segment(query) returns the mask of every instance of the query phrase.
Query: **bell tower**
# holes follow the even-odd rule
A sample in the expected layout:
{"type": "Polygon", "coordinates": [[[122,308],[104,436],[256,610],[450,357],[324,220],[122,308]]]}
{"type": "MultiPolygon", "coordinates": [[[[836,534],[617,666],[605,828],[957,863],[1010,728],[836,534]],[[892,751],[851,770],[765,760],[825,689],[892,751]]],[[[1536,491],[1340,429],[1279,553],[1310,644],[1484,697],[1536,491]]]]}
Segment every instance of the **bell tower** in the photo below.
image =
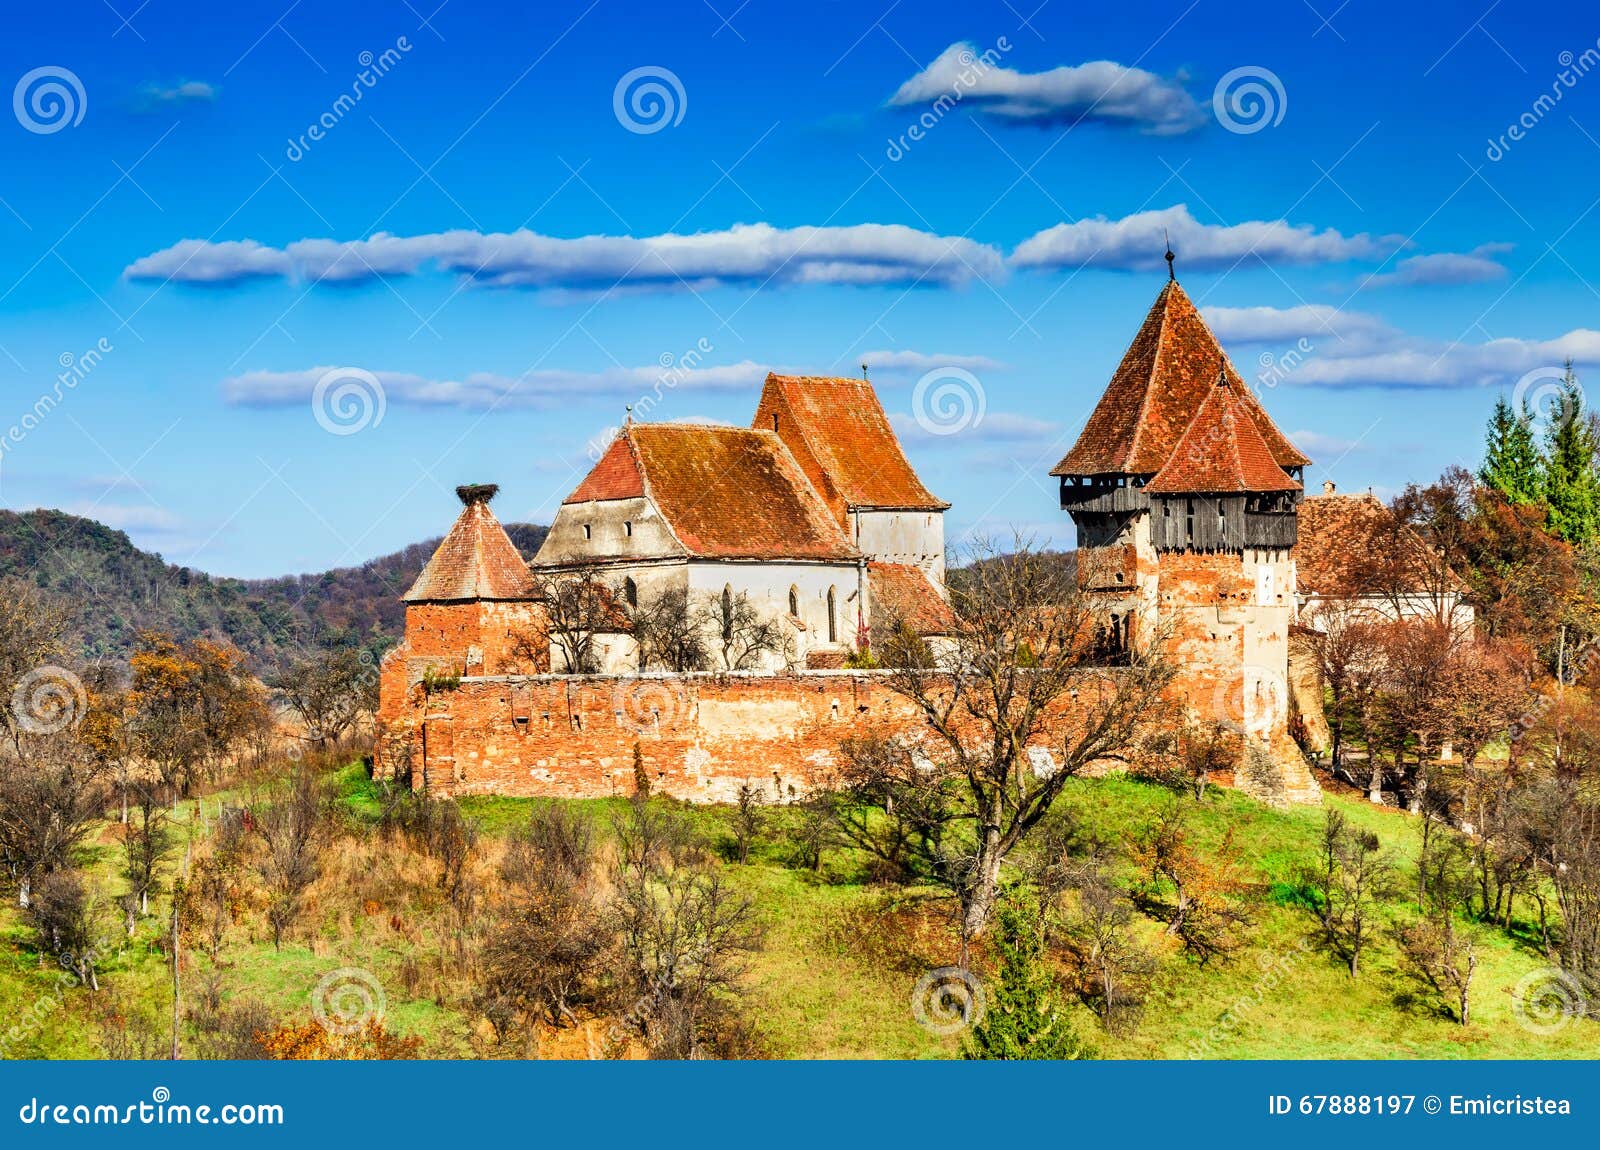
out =
{"type": "Polygon", "coordinates": [[[1306,457],[1274,426],[1170,271],[1169,278],[1073,447],[1051,473],[1059,478],[1061,506],[1075,521],[1084,588],[1109,599],[1111,622],[1104,640],[1108,662],[1155,642],[1177,667],[1173,688],[1191,725],[1221,724],[1238,737],[1237,787],[1272,801],[1317,801],[1321,794],[1289,732],[1288,641],[1295,600],[1294,544],[1306,457]]]}

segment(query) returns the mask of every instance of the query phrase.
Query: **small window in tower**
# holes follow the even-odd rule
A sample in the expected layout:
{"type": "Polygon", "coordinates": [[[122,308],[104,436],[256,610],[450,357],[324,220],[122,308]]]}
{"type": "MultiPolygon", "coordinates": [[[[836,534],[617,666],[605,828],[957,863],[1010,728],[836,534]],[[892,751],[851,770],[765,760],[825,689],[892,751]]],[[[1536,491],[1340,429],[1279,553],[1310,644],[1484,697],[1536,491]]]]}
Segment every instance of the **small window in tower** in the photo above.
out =
{"type": "Polygon", "coordinates": [[[827,595],[827,621],[828,641],[835,644],[838,640],[837,633],[836,590],[830,586],[827,595]]]}
{"type": "Polygon", "coordinates": [[[779,417],[777,413],[773,413],[771,417],[772,429],[776,433],[779,429],[779,417]]]}
{"type": "Polygon", "coordinates": [[[636,607],[638,604],[638,598],[637,585],[631,577],[624,580],[624,594],[625,600],[629,606],[636,607]]]}
{"type": "Polygon", "coordinates": [[[632,533],[632,525],[631,521],[624,521],[624,528],[625,536],[631,537],[632,533]]]}
{"type": "Polygon", "coordinates": [[[586,523],[583,526],[583,532],[585,539],[590,539],[592,536],[592,529],[590,524],[586,523]]]}
{"type": "Polygon", "coordinates": [[[788,603],[790,615],[796,617],[800,615],[799,606],[799,597],[797,587],[792,585],[789,591],[788,603]]]}

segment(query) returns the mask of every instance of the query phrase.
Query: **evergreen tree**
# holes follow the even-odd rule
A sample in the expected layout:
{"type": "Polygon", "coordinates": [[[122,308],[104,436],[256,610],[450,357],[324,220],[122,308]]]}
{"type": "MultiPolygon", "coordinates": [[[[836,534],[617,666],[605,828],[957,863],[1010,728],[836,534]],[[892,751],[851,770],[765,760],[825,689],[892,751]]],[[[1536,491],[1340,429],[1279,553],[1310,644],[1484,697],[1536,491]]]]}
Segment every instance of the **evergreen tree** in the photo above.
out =
{"type": "Polygon", "coordinates": [[[1497,398],[1488,428],[1485,460],[1479,475],[1482,481],[1502,495],[1508,502],[1519,505],[1536,503],[1543,498],[1543,463],[1533,431],[1531,413],[1525,408],[1517,412],[1505,397],[1497,398]]]}
{"type": "Polygon", "coordinates": [[[985,1016],[963,1045],[962,1056],[970,1060],[1064,1060],[1090,1057],[1092,1053],[1074,1031],[1066,1015],[1053,976],[1044,961],[1044,946],[1037,916],[1010,898],[1000,906],[994,940],[1000,959],[998,976],[988,991],[985,1016]]]}
{"type": "Polygon", "coordinates": [[[1600,529],[1600,496],[1596,480],[1596,443],[1585,415],[1582,393],[1569,360],[1562,383],[1558,409],[1552,413],[1552,421],[1547,436],[1545,479],[1545,500],[1549,506],[1549,528],[1561,538],[1577,546],[1592,541],[1600,529]]]}

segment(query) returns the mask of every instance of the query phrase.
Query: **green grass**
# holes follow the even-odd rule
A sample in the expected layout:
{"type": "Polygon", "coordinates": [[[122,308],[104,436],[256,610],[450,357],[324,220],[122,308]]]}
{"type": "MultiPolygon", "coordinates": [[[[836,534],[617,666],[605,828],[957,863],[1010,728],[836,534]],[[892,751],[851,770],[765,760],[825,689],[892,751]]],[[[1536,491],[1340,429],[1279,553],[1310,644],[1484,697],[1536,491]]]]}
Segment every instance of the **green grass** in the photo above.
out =
{"type": "MultiPolygon", "coordinates": [[[[1125,1033],[1109,1036],[1086,1008],[1074,1006],[1078,1026],[1108,1058],[1590,1058],[1600,1046],[1600,1025],[1579,1021],[1552,1035],[1535,1035],[1516,1024],[1511,991],[1521,977],[1546,965],[1526,937],[1484,927],[1473,996],[1474,1024],[1462,1028],[1400,969],[1398,951],[1386,933],[1374,943],[1358,980],[1319,944],[1293,876],[1316,852],[1324,813],[1315,807],[1276,811],[1229,791],[1214,791],[1192,810],[1191,827],[1201,849],[1214,849],[1231,829],[1251,886],[1249,944],[1231,959],[1204,967],[1173,951],[1156,922],[1142,922],[1141,931],[1164,955],[1141,1021],[1125,1033]]],[[[957,960],[948,907],[927,892],[893,892],[859,882],[860,859],[831,851],[820,874],[793,869],[782,841],[759,842],[748,866],[727,865],[731,881],[753,900],[766,931],[766,948],[751,964],[748,1009],[771,1054],[780,1057],[939,1058],[957,1054],[958,1039],[931,1035],[916,1024],[909,1005],[922,972],[957,960]]],[[[285,1018],[308,1020],[310,991],[327,972],[347,965],[371,971],[385,987],[390,1030],[422,1039],[425,1057],[470,1057],[475,1019],[465,1007],[466,990],[439,973],[453,940],[439,927],[437,892],[366,889],[359,871],[343,878],[349,888],[343,903],[331,893],[280,952],[238,930],[223,955],[222,975],[231,997],[259,999],[285,1018]],[[370,914],[360,905],[367,897],[381,905],[370,914]]],[[[15,907],[0,909],[0,1015],[27,1030],[6,1049],[12,1057],[89,1057],[99,1053],[88,991],[55,992],[57,973],[38,958],[15,907]]],[[[1172,797],[1156,787],[1116,777],[1072,782],[1063,800],[1111,841],[1129,842],[1172,797]]],[[[101,980],[161,1019],[171,1010],[165,956],[152,948],[163,927],[159,909],[106,964],[101,980]]],[[[1331,795],[1325,801],[1377,835],[1408,874],[1417,848],[1417,821],[1402,813],[1331,795]]],[[[532,800],[479,796],[461,801],[463,810],[480,824],[487,847],[526,819],[532,800]]],[[[379,796],[358,765],[336,773],[335,784],[354,822],[376,818],[379,796]]],[[[109,823],[83,859],[100,890],[115,893],[120,850],[109,823]]],[[[713,841],[727,838],[727,810],[685,807],[701,833],[713,841]]],[[[621,810],[624,799],[577,802],[603,827],[621,810]]],[[[1384,908],[1389,919],[1404,922],[1412,911],[1402,897],[1384,908]]],[[[210,960],[194,954],[190,983],[207,975],[210,960]]],[[[774,811],[775,827],[791,815],[774,811]]]]}

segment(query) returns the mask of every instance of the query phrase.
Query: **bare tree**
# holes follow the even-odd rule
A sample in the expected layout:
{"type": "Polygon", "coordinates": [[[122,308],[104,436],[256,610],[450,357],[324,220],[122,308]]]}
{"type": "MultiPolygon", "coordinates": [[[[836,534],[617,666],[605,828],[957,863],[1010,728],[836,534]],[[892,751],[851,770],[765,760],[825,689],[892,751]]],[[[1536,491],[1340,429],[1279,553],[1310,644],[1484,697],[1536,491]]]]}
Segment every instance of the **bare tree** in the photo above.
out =
{"type": "Polygon", "coordinates": [[[700,671],[711,667],[711,657],[706,640],[706,630],[691,605],[687,591],[680,588],[668,588],[651,595],[642,595],[630,615],[631,630],[637,645],[640,670],[659,669],[678,672],[700,671]]]}
{"type": "Polygon", "coordinates": [[[734,593],[725,590],[722,594],[708,596],[702,609],[703,625],[713,638],[722,671],[750,670],[762,663],[764,656],[772,655],[782,657],[786,662],[792,659],[793,645],[789,631],[776,618],[760,612],[744,592],[734,593]]]}
{"type": "Polygon", "coordinates": [[[1347,830],[1332,842],[1335,867],[1327,925],[1330,940],[1348,962],[1351,977],[1359,976],[1361,957],[1376,931],[1379,903],[1393,892],[1393,863],[1383,851],[1377,834],[1356,827],[1347,830]]]}
{"type": "Polygon", "coordinates": [[[950,874],[963,911],[963,937],[973,938],[983,931],[1000,887],[1001,867],[1020,841],[1047,814],[1069,779],[1091,764],[1125,761],[1167,710],[1163,695],[1173,673],[1153,635],[1118,667],[1090,669],[1096,638],[1109,627],[1113,601],[1081,588],[1082,571],[1067,571],[1056,556],[1036,552],[1024,541],[1009,555],[984,546],[950,589],[953,620],[936,664],[914,664],[892,670],[886,684],[911,703],[925,723],[929,741],[923,761],[967,831],[967,863],[950,874]]]}
{"type": "Polygon", "coordinates": [[[1137,1021],[1156,960],[1139,942],[1132,929],[1135,913],[1131,899],[1101,864],[1092,863],[1079,870],[1075,884],[1078,911],[1069,923],[1069,937],[1073,940],[1085,978],[1084,997],[1110,1030],[1117,1031],[1137,1021]]]}
{"type": "Polygon", "coordinates": [[[748,865],[750,848],[760,835],[766,821],[764,808],[765,790],[758,784],[754,786],[747,780],[740,784],[731,821],[736,856],[740,865],[748,865]]]}
{"type": "Polygon", "coordinates": [[[96,930],[97,906],[78,872],[71,869],[57,869],[42,877],[37,884],[29,909],[41,950],[54,956],[60,966],[76,975],[80,984],[98,990],[96,967],[98,962],[96,930]]]}
{"type": "Polygon", "coordinates": [[[600,670],[596,636],[602,632],[621,628],[622,620],[614,595],[591,567],[566,570],[533,569],[532,574],[533,595],[543,603],[552,657],[559,651],[561,667],[555,669],[576,674],[589,674],[600,670]]]}
{"type": "Polygon", "coordinates": [[[1414,976],[1436,993],[1446,998],[1462,1026],[1470,1023],[1471,987],[1478,963],[1476,934],[1458,919],[1470,898],[1471,876],[1465,853],[1457,842],[1435,853],[1425,863],[1424,886],[1426,894],[1421,918],[1396,930],[1401,952],[1414,976]]]}
{"type": "Polygon", "coordinates": [[[27,677],[59,661],[64,655],[69,616],[62,605],[40,593],[36,586],[23,579],[9,576],[0,579],[0,704],[0,729],[13,742],[13,749],[19,750],[24,731],[21,724],[22,712],[10,705],[27,677]]]}
{"type": "Polygon", "coordinates": [[[346,647],[319,652],[291,664],[271,679],[269,684],[278,698],[302,721],[307,739],[319,748],[340,738],[364,716],[369,716],[376,711],[378,677],[369,653],[346,647]]]}
{"type": "Polygon", "coordinates": [[[26,909],[34,883],[54,872],[71,867],[72,855],[85,838],[102,809],[103,795],[83,748],[67,733],[26,738],[20,750],[0,752],[0,857],[17,889],[19,905],[26,909]]]}
{"type": "Polygon", "coordinates": [[[159,868],[172,846],[172,835],[168,823],[169,792],[151,780],[134,783],[133,790],[135,798],[131,818],[123,824],[124,876],[129,885],[128,902],[128,933],[132,935],[134,907],[141,916],[149,914],[149,892],[155,883],[159,868]]]}
{"type": "Polygon", "coordinates": [[[326,834],[324,789],[311,768],[301,765],[289,779],[287,791],[270,801],[251,807],[250,824],[264,851],[258,867],[272,894],[268,912],[275,949],[280,949],[284,934],[300,914],[304,893],[321,874],[320,850],[326,834]]]}
{"type": "MultiPolygon", "coordinates": [[[[568,806],[540,805],[510,841],[501,868],[510,904],[497,918],[484,950],[485,1003],[502,1017],[541,1015],[553,1026],[577,1021],[575,1007],[595,999],[612,940],[603,912],[598,852],[588,820],[568,806]]],[[[510,1030],[503,1020],[496,1029],[510,1030]]]]}
{"type": "Polygon", "coordinates": [[[618,824],[619,858],[613,878],[613,912],[619,933],[628,987],[637,1007],[629,1015],[639,1020],[647,1046],[654,1057],[692,1058],[734,1049],[744,1038],[734,1005],[742,991],[750,955],[760,948],[761,937],[749,899],[731,889],[678,817],[642,801],[634,801],[618,824]]]}

